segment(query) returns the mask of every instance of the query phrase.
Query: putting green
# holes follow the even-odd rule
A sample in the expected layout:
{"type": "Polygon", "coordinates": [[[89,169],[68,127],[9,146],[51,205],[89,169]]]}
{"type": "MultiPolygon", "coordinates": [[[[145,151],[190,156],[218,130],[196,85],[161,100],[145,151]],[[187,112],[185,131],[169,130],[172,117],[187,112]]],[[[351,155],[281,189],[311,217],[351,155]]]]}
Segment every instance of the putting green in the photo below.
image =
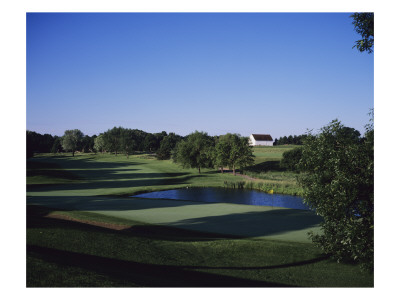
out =
{"type": "Polygon", "coordinates": [[[203,203],[187,201],[133,198],[92,197],[76,196],[40,196],[27,198],[28,204],[34,204],[63,209],[68,209],[93,212],[129,220],[134,220],[153,224],[170,226],[205,232],[210,232],[250,238],[259,238],[310,243],[307,232],[311,231],[320,232],[318,224],[322,221],[320,217],[309,211],[273,207],[218,203],[203,203]]]}

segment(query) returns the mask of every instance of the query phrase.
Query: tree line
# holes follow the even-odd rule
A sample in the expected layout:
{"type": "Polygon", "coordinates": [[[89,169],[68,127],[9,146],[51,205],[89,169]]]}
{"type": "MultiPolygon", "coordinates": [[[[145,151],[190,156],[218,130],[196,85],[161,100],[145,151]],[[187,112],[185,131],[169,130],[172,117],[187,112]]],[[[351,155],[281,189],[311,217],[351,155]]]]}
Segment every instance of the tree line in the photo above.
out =
{"type": "Polygon", "coordinates": [[[62,137],[54,136],[47,134],[42,135],[31,131],[27,131],[27,156],[32,157],[35,152],[49,153],[72,152],[72,157],[77,151],[81,152],[108,153],[116,155],[119,153],[125,154],[128,159],[132,153],[146,151],[155,153],[157,158],[161,160],[172,159],[176,163],[185,168],[196,168],[201,174],[201,169],[219,167],[222,173],[225,167],[229,168],[235,176],[237,168],[241,169],[254,163],[254,158],[248,137],[243,137],[238,134],[229,133],[219,136],[209,136],[208,133],[196,131],[184,137],[176,134],[172,132],[168,134],[164,131],[155,134],[149,133],[136,129],[129,129],[121,127],[115,127],[97,135],[89,136],[84,134],[78,129],[70,130],[66,130],[62,137]]]}
{"type": "Polygon", "coordinates": [[[88,136],[78,129],[70,130],[66,130],[63,136],[52,135],[48,134],[42,134],[27,130],[26,132],[27,152],[27,157],[32,157],[34,153],[51,153],[72,152],[73,156],[75,152],[91,153],[103,152],[115,153],[123,153],[128,155],[136,151],[143,152],[155,152],[159,153],[160,158],[165,159],[170,158],[168,154],[175,145],[182,137],[174,133],[167,134],[164,130],[160,133],[148,133],[144,131],[136,129],[130,129],[119,127],[115,127],[98,135],[88,136]]]}
{"type": "Polygon", "coordinates": [[[237,168],[241,169],[254,163],[254,157],[251,145],[250,147],[248,137],[243,137],[238,134],[227,133],[227,134],[219,136],[210,136],[205,132],[200,132],[196,131],[187,136],[181,141],[176,146],[172,151],[172,157],[174,162],[179,164],[186,168],[196,168],[200,174],[202,168],[212,168],[217,167],[223,172],[225,166],[232,171],[235,176],[237,168]]]}
{"type": "Polygon", "coordinates": [[[298,135],[300,136],[294,135],[292,137],[292,135],[280,137],[279,139],[275,138],[273,145],[284,145],[288,144],[295,145],[302,145],[304,138],[308,135],[302,134],[304,135],[298,135]]]}

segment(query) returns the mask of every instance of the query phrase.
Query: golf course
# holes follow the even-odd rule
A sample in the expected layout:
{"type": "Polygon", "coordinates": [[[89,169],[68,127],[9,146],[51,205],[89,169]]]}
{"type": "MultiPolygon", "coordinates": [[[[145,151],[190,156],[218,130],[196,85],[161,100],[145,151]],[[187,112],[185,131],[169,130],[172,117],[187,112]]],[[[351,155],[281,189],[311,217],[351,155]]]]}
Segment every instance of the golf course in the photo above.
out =
{"type": "MultiPolygon", "coordinates": [[[[38,287],[197,287],[373,287],[373,274],[361,270],[358,265],[347,262],[338,263],[325,254],[309,240],[307,232],[319,233],[322,219],[311,211],[276,207],[223,203],[209,203],[164,199],[150,199],[131,196],[147,192],[181,188],[202,187],[225,188],[249,180],[242,176],[213,169],[203,169],[200,174],[196,169],[183,168],[169,160],[158,160],[150,153],[138,153],[127,158],[124,154],[78,153],[73,156],[69,153],[54,154],[38,154],[27,160],[27,287],[38,287]]],[[[265,185],[289,194],[300,191],[295,179],[295,174],[278,168],[282,153],[293,147],[254,147],[255,166],[245,171],[255,186],[265,185]]]]}

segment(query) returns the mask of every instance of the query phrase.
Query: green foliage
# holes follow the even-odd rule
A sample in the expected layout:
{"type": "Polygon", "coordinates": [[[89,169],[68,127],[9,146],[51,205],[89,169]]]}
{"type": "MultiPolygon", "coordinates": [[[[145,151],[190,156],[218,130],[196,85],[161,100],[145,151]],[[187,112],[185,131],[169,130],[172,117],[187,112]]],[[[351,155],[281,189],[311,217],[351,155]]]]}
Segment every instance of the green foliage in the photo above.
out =
{"type": "Polygon", "coordinates": [[[220,167],[228,166],[232,170],[234,175],[236,174],[236,167],[243,168],[250,165],[254,163],[254,156],[252,153],[252,149],[249,145],[247,137],[241,137],[240,135],[228,133],[228,134],[220,136],[217,144],[215,148],[215,157],[216,165],[220,167]]]}
{"type": "Polygon", "coordinates": [[[95,151],[98,152],[104,152],[106,150],[105,145],[104,134],[101,134],[95,138],[94,141],[94,146],[93,146],[95,151]]]}
{"type": "Polygon", "coordinates": [[[151,152],[158,148],[158,141],[155,135],[151,134],[147,134],[145,138],[143,143],[145,152],[146,151],[150,151],[151,152]]]}
{"type": "Polygon", "coordinates": [[[96,137],[96,135],[95,135],[91,137],[87,135],[85,135],[82,140],[80,144],[81,144],[80,147],[82,150],[82,152],[86,153],[93,152],[94,150],[94,141],[96,137]]]}
{"type": "Polygon", "coordinates": [[[361,35],[362,39],[356,41],[356,43],[352,48],[356,47],[361,53],[365,51],[369,53],[373,53],[374,39],[374,13],[353,13],[350,17],[354,19],[352,23],[356,32],[361,35]]]}
{"type": "Polygon", "coordinates": [[[77,149],[83,138],[83,134],[79,129],[75,129],[73,130],[66,130],[63,137],[62,138],[61,145],[62,143],[62,147],[66,152],[71,151],[74,157],[74,153],[77,149]]]}
{"type": "Polygon", "coordinates": [[[182,137],[173,133],[169,133],[169,135],[163,137],[163,138],[160,144],[160,147],[156,154],[157,155],[157,159],[162,160],[170,159],[171,158],[171,154],[177,143],[181,141],[182,137]]]}
{"type": "Polygon", "coordinates": [[[283,153],[283,157],[280,163],[281,168],[283,168],[291,171],[295,171],[297,170],[297,166],[301,158],[302,154],[302,148],[300,147],[298,147],[291,150],[287,151],[283,153]]]}
{"type": "Polygon", "coordinates": [[[113,152],[116,156],[119,150],[120,152],[122,148],[122,142],[121,140],[123,128],[121,127],[115,127],[111,129],[110,129],[103,133],[103,136],[105,147],[108,150],[106,151],[113,152]]]}
{"type": "Polygon", "coordinates": [[[57,137],[54,137],[49,134],[42,134],[27,130],[26,133],[27,158],[32,157],[34,153],[47,153],[51,152],[52,147],[56,138],[57,137]]]}
{"type": "Polygon", "coordinates": [[[135,148],[136,144],[134,139],[132,131],[127,129],[122,129],[120,133],[120,146],[122,151],[124,152],[127,157],[128,158],[129,158],[129,154],[133,152],[135,148]]]}
{"type": "Polygon", "coordinates": [[[324,235],[312,235],[312,240],[319,244],[325,252],[333,254],[338,260],[350,259],[363,264],[363,266],[371,270],[373,266],[373,259],[374,193],[374,165],[373,128],[369,127],[363,139],[356,130],[345,127],[338,121],[334,120],[328,126],[324,127],[318,135],[309,134],[304,144],[302,156],[299,165],[302,172],[299,181],[304,190],[304,196],[306,203],[325,219],[322,225],[324,235]]]}
{"type": "Polygon", "coordinates": [[[173,153],[173,162],[180,164],[185,168],[197,168],[200,174],[202,168],[212,168],[214,164],[213,157],[213,152],[214,142],[212,138],[207,133],[195,131],[195,132],[187,136],[185,140],[183,140],[177,144],[175,151],[173,153]]]}
{"type": "Polygon", "coordinates": [[[278,139],[276,138],[273,145],[275,146],[280,145],[289,145],[287,144],[296,145],[301,145],[303,144],[302,140],[307,136],[305,135],[299,135],[301,136],[293,135],[295,136],[290,135],[289,137],[285,136],[281,137],[278,139]]]}
{"type": "Polygon", "coordinates": [[[51,151],[53,154],[58,153],[62,151],[61,138],[57,137],[56,137],[53,144],[51,151]]]}

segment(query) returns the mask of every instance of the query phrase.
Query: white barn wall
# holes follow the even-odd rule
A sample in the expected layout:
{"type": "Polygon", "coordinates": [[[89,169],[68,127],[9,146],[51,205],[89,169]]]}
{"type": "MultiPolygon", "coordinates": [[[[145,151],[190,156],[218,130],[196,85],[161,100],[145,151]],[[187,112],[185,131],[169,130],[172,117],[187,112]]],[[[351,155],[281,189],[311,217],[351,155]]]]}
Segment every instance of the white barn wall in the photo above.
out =
{"type": "Polygon", "coordinates": [[[253,136],[252,134],[249,139],[249,142],[251,146],[273,146],[273,141],[256,141],[253,136]]]}

